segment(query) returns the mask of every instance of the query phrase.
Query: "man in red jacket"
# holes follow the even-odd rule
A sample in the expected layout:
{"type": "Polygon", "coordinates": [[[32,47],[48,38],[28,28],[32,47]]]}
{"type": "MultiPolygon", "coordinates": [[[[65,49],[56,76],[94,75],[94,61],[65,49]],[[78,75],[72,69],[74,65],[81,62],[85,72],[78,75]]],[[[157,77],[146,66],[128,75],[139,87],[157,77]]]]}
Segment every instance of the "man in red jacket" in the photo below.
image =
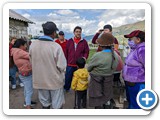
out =
{"type": "Polygon", "coordinates": [[[89,54],[89,47],[87,41],[81,37],[82,32],[82,28],[78,26],[76,28],[75,26],[73,33],[74,33],[74,37],[70,39],[67,41],[66,50],[66,55],[67,65],[65,79],[65,83],[64,88],[67,92],[70,88],[71,84],[74,71],[78,70],[77,69],[77,67],[76,63],[77,59],[82,58],[87,59],[89,54]]]}
{"type": "Polygon", "coordinates": [[[62,31],[60,31],[58,35],[59,38],[56,40],[54,41],[57,42],[62,48],[65,56],[66,58],[66,48],[67,40],[65,38],[64,32],[62,31]]]}

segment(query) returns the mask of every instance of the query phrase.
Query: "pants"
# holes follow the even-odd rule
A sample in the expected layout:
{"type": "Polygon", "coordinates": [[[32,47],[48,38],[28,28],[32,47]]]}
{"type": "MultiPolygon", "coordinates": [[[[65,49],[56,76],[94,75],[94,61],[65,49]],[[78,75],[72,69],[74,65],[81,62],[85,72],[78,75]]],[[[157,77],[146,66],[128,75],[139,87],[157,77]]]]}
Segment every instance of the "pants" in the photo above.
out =
{"type": "Polygon", "coordinates": [[[23,76],[19,74],[19,77],[24,85],[24,93],[25,101],[26,105],[31,105],[31,100],[33,92],[33,88],[32,79],[32,75],[28,76],[23,76]]]}
{"type": "Polygon", "coordinates": [[[143,83],[135,83],[135,85],[134,86],[130,86],[126,84],[125,83],[126,87],[126,93],[127,99],[129,103],[128,109],[141,109],[138,105],[136,99],[137,95],[139,91],[145,88],[145,84],[143,83]]]}
{"type": "Polygon", "coordinates": [[[114,81],[119,81],[120,83],[120,73],[114,73],[114,77],[113,81],[116,82],[114,81]]]}
{"type": "MultiPolygon", "coordinates": [[[[18,70],[16,66],[15,65],[11,68],[9,68],[9,75],[11,78],[11,85],[16,85],[16,73],[18,70]]],[[[20,84],[21,83],[23,82],[19,79],[18,78],[20,84]]]]}
{"type": "Polygon", "coordinates": [[[64,93],[63,88],[59,88],[61,89],[53,90],[49,90],[39,89],[38,92],[39,100],[41,103],[43,107],[49,107],[51,104],[53,109],[58,109],[62,108],[62,106],[65,102],[64,97],[64,93]]]}
{"type": "Polygon", "coordinates": [[[77,67],[75,67],[67,66],[66,70],[65,79],[65,83],[64,88],[65,90],[69,90],[70,89],[73,76],[73,74],[77,69],[77,67]]]}
{"type": "Polygon", "coordinates": [[[87,98],[87,90],[83,90],[85,91],[76,91],[77,97],[77,101],[76,101],[78,108],[79,109],[83,107],[84,108],[86,108],[87,98]]]}

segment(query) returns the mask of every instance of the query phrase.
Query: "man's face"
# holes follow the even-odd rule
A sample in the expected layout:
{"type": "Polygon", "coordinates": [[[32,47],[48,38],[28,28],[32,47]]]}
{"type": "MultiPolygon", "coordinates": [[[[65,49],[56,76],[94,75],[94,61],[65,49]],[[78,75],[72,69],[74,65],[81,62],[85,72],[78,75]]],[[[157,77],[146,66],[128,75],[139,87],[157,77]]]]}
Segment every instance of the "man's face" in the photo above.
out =
{"type": "Polygon", "coordinates": [[[64,35],[58,35],[59,39],[60,40],[64,40],[64,35]]]}
{"type": "Polygon", "coordinates": [[[81,33],[83,32],[79,29],[76,29],[74,32],[75,37],[77,38],[81,38],[81,33]]]}
{"type": "Polygon", "coordinates": [[[104,29],[104,33],[108,33],[112,34],[112,33],[109,29],[105,28],[107,29],[104,29]]]}

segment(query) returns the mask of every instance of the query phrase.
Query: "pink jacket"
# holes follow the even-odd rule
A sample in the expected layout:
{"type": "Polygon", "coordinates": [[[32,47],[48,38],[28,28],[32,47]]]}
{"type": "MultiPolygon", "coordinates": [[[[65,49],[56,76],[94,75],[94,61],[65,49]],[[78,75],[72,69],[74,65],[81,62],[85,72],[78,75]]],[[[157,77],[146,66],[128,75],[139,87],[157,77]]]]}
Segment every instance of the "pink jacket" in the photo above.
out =
{"type": "Polygon", "coordinates": [[[11,51],[11,56],[13,56],[13,59],[15,64],[18,68],[20,74],[24,76],[29,76],[27,75],[31,74],[32,70],[31,64],[29,60],[29,53],[21,49],[17,48],[12,48],[11,51]]]}
{"type": "Polygon", "coordinates": [[[118,64],[116,70],[117,71],[121,71],[123,68],[123,62],[121,58],[120,53],[118,50],[114,50],[118,55],[118,64]]]}

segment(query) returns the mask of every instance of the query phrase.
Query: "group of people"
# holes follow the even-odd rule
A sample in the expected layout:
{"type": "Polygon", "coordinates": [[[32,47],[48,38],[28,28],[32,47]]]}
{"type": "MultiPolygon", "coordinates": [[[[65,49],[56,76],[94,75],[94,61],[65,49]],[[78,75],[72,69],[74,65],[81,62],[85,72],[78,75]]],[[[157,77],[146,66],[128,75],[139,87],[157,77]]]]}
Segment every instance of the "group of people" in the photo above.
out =
{"type": "Polygon", "coordinates": [[[106,109],[111,108],[113,101],[113,81],[120,81],[120,75],[122,70],[122,75],[125,82],[126,88],[126,94],[129,104],[128,108],[138,109],[139,107],[136,101],[136,96],[141,89],[144,89],[145,85],[145,34],[143,31],[137,30],[127,35],[124,35],[124,37],[129,38],[128,43],[130,45],[131,51],[123,64],[120,54],[118,50],[118,41],[112,34],[112,25],[105,25],[103,29],[99,30],[95,35],[92,40],[92,44],[98,44],[98,48],[97,52],[91,58],[86,68],[86,61],[89,55],[89,48],[88,44],[86,40],[82,38],[82,28],[78,26],[75,27],[73,31],[74,37],[68,40],[65,39],[64,31],[60,31],[58,34],[58,39],[54,40],[56,36],[58,29],[55,23],[51,22],[47,22],[42,25],[44,36],[39,37],[39,39],[32,42],[29,49],[29,53],[26,49],[27,48],[26,41],[22,39],[18,39],[11,45],[13,45],[10,49],[10,59],[18,69],[19,77],[24,86],[25,107],[30,110],[32,105],[36,103],[32,100],[33,88],[38,90],[38,96],[43,109],[62,109],[65,102],[64,92],[70,92],[70,88],[74,90],[76,95],[75,104],[76,108],[87,108],[87,90],[88,92],[89,100],[88,102],[90,107],[94,107],[96,109],[106,109]]]}

